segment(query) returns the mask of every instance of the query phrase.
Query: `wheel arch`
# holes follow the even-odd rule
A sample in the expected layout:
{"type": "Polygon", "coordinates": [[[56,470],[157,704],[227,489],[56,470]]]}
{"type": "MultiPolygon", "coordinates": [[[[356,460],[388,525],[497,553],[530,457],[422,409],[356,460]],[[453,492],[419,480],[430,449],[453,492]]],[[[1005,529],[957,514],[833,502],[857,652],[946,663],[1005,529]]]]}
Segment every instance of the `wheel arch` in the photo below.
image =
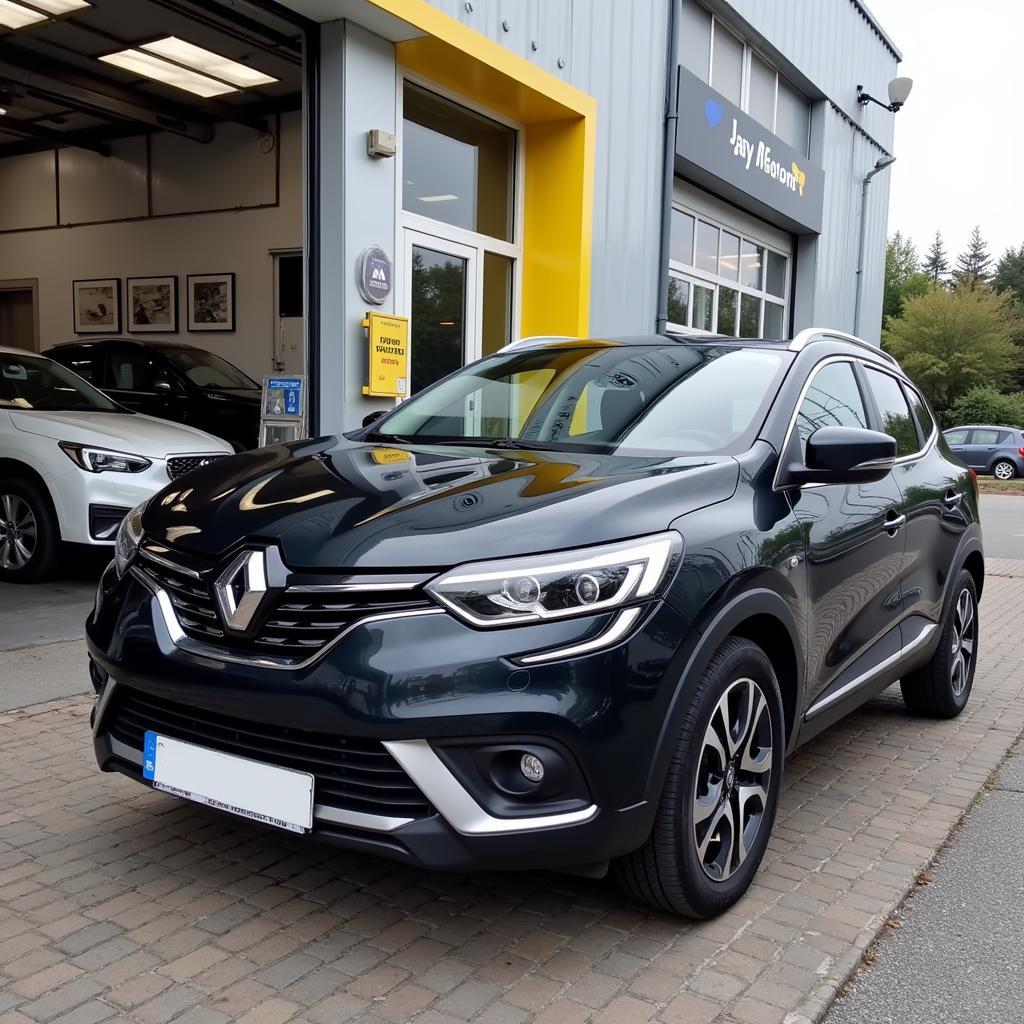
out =
{"type": "Polygon", "coordinates": [[[980,548],[975,548],[967,553],[962,563],[962,568],[966,569],[971,575],[974,580],[977,598],[980,601],[984,584],[985,574],[984,558],[980,548]]]}
{"type": "Polygon", "coordinates": [[[743,637],[760,646],[772,662],[782,693],[786,728],[787,750],[791,749],[797,733],[804,690],[804,660],[799,630],[791,607],[780,593],[767,587],[758,587],[740,593],[709,614],[700,636],[680,675],[659,736],[645,791],[649,799],[656,801],[662,787],[688,701],[698,680],[722,643],[731,636],[743,637]]]}
{"type": "Polygon", "coordinates": [[[7,457],[0,457],[0,479],[27,479],[40,488],[49,501],[52,507],[54,507],[53,497],[44,477],[30,465],[20,460],[7,457]]]}

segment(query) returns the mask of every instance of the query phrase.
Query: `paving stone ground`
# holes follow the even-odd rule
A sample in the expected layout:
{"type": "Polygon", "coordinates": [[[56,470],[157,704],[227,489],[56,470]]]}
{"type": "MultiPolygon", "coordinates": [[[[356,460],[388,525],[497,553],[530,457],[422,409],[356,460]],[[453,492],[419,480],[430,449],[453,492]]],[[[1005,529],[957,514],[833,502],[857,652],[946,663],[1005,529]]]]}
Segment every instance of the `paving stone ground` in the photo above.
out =
{"type": "Polygon", "coordinates": [[[88,735],[89,700],[75,697],[0,715],[0,1024],[98,1024],[110,1020],[186,1024],[338,1024],[345,1021],[433,1024],[643,1024],[800,1024],[817,1019],[1024,727],[1024,649],[1017,640],[1024,595],[1024,562],[991,560],[981,611],[983,649],[969,710],[956,721],[934,722],[910,717],[892,689],[790,758],[776,829],[764,864],[750,892],[733,910],[711,923],[688,923],[629,904],[610,883],[538,874],[434,875],[283,836],[96,771],[88,735]]]}

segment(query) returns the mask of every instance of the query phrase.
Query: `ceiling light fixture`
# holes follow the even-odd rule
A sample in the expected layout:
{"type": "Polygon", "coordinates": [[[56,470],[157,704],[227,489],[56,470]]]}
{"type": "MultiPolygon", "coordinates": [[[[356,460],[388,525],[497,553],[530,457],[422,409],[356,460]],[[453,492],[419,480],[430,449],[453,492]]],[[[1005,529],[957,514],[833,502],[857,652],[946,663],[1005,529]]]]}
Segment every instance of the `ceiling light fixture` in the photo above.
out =
{"type": "Polygon", "coordinates": [[[25,0],[30,6],[51,15],[57,16],[84,9],[93,5],[85,0],[25,0]]]}
{"type": "Polygon", "coordinates": [[[204,98],[208,98],[238,91],[237,87],[188,69],[154,55],[135,49],[128,49],[99,57],[100,61],[152,80],[181,89],[204,98]]]}
{"type": "Polygon", "coordinates": [[[173,36],[169,36],[149,43],[142,44],[139,48],[193,70],[206,74],[242,89],[275,84],[278,79],[236,61],[173,36]]]}
{"type": "Polygon", "coordinates": [[[0,26],[15,30],[47,20],[47,15],[22,6],[7,0],[0,0],[0,26]]]}
{"type": "Polygon", "coordinates": [[[438,202],[445,202],[457,200],[459,197],[453,194],[438,194],[440,195],[422,196],[418,197],[418,201],[427,203],[438,202]]]}

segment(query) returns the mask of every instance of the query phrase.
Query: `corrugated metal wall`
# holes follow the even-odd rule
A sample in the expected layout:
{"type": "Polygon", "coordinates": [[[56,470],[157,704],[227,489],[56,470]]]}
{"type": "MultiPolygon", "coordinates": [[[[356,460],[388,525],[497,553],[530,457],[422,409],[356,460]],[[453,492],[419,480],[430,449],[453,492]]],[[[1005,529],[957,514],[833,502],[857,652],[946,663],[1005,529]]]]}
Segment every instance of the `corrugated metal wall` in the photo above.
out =
{"type": "Polygon", "coordinates": [[[654,329],[661,207],[662,131],[667,50],[668,0],[470,0],[431,0],[434,6],[596,98],[598,107],[591,311],[592,334],[634,333],[654,329]]]}

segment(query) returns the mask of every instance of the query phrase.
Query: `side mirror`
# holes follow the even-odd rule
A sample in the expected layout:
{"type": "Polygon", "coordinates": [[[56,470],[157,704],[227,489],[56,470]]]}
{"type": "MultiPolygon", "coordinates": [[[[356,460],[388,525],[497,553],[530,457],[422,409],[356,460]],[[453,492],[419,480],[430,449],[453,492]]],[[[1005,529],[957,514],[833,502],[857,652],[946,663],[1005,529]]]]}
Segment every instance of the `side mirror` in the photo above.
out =
{"type": "Polygon", "coordinates": [[[169,394],[176,393],[177,389],[175,385],[171,380],[164,378],[160,378],[155,381],[153,386],[155,391],[162,394],[169,394]]]}
{"type": "Polygon", "coordinates": [[[365,427],[369,426],[385,415],[386,410],[376,410],[363,417],[362,421],[362,426],[365,427]]]}
{"type": "Polygon", "coordinates": [[[851,427],[828,426],[819,428],[808,438],[805,462],[791,461],[780,475],[780,483],[784,486],[797,486],[810,483],[832,483],[841,484],[870,483],[883,479],[892,468],[897,454],[897,445],[894,438],[881,432],[851,427]]]}

